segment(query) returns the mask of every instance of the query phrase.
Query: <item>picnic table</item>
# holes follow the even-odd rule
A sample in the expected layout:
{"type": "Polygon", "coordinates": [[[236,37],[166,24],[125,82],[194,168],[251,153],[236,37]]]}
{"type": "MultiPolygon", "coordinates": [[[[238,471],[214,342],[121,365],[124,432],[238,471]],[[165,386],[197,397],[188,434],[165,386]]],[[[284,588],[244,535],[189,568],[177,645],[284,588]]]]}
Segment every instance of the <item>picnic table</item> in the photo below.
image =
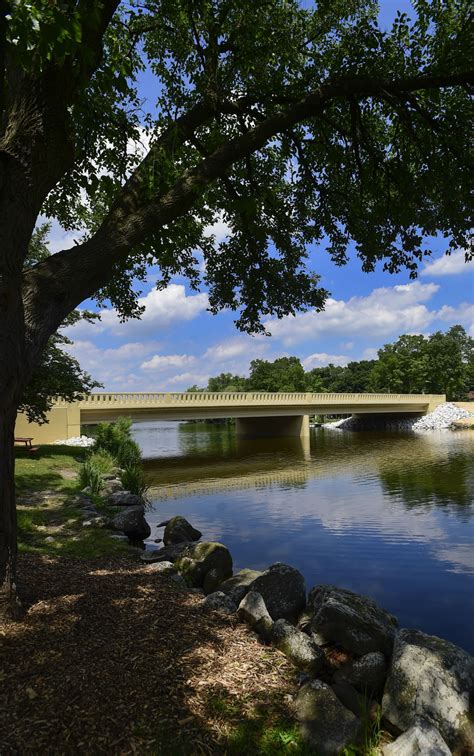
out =
{"type": "Polygon", "coordinates": [[[15,443],[21,443],[25,444],[25,447],[28,451],[33,452],[37,451],[38,447],[33,447],[32,444],[33,437],[17,437],[14,439],[15,443]]]}

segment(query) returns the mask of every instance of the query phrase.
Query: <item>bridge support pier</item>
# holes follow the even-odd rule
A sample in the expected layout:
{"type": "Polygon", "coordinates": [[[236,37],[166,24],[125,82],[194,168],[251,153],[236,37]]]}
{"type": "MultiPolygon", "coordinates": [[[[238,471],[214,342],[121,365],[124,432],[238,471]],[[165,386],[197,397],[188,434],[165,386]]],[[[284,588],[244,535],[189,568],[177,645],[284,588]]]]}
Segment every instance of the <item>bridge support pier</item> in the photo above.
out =
{"type": "Polygon", "coordinates": [[[309,414],[294,416],[280,416],[250,417],[236,418],[236,435],[258,437],[309,437],[309,414]]]}

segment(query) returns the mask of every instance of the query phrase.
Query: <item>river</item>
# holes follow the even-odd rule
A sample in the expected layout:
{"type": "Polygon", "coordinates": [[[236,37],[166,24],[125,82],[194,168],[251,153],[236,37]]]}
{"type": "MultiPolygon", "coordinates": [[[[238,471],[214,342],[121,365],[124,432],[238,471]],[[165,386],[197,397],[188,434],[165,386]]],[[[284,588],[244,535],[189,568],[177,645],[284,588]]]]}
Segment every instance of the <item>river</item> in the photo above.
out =
{"type": "Polygon", "coordinates": [[[202,531],[204,539],[224,542],[232,553],[235,570],[245,567],[261,569],[276,561],[289,562],[304,574],[308,588],[317,583],[332,583],[370,596],[398,617],[401,626],[415,627],[450,640],[474,653],[474,433],[449,431],[419,434],[312,430],[310,439],[240,439],[231,426],[184,423],[159,422],[134,425],[134,435],[142,449],[153,508],[146,514],[153,531],[146,548],[157,548],[154,539],[163,535],[157,523],[179,513],[202,531]]]}

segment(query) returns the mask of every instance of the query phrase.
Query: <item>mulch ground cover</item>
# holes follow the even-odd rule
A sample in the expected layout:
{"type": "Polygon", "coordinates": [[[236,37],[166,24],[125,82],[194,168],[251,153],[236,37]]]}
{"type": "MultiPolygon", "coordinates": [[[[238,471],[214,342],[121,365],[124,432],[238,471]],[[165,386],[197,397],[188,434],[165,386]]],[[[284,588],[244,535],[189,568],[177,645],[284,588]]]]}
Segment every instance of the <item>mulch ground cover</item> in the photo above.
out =
{"type": "Polygon", "coordinates": [[[288,717],[292,698],[296,693],[295,671],[281,654],[263,646],[247,628],[220,614],[202,612],[199,597],[176,586],[173,582],[126,558],[80,559],[27,555],[20,558],[20,583],[28,612],[22,622],[0,624],[0,754],[60,754],[77,753],[140,754],[223,753],[232,752],[232,732],[258,718],[269,726],[288,717]]]}

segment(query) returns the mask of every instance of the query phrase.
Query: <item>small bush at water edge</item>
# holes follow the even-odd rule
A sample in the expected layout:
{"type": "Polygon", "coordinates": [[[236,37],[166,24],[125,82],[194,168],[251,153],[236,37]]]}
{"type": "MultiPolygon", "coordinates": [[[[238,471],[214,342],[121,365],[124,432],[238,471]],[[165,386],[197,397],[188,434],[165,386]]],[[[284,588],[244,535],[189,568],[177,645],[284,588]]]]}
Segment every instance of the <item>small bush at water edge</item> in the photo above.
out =
{"type": "Polygon", "coordinates": [[[149,488],[148,484],[146,483],[144,473],[141,467],[136,465],[124,467],[120,477],[124,489],[129,491],[133,494],[140,496],[145,499],[147,499],[147,495],[149,488]]]}
{"type": "Polygon", "coordinates": [[[84,462],[79,472],[79,483],[81,488],[90,487],[92,494],[98,495],[103,487],[102,472],[95,464],[93,457],[91,457],[84,462]]]}

